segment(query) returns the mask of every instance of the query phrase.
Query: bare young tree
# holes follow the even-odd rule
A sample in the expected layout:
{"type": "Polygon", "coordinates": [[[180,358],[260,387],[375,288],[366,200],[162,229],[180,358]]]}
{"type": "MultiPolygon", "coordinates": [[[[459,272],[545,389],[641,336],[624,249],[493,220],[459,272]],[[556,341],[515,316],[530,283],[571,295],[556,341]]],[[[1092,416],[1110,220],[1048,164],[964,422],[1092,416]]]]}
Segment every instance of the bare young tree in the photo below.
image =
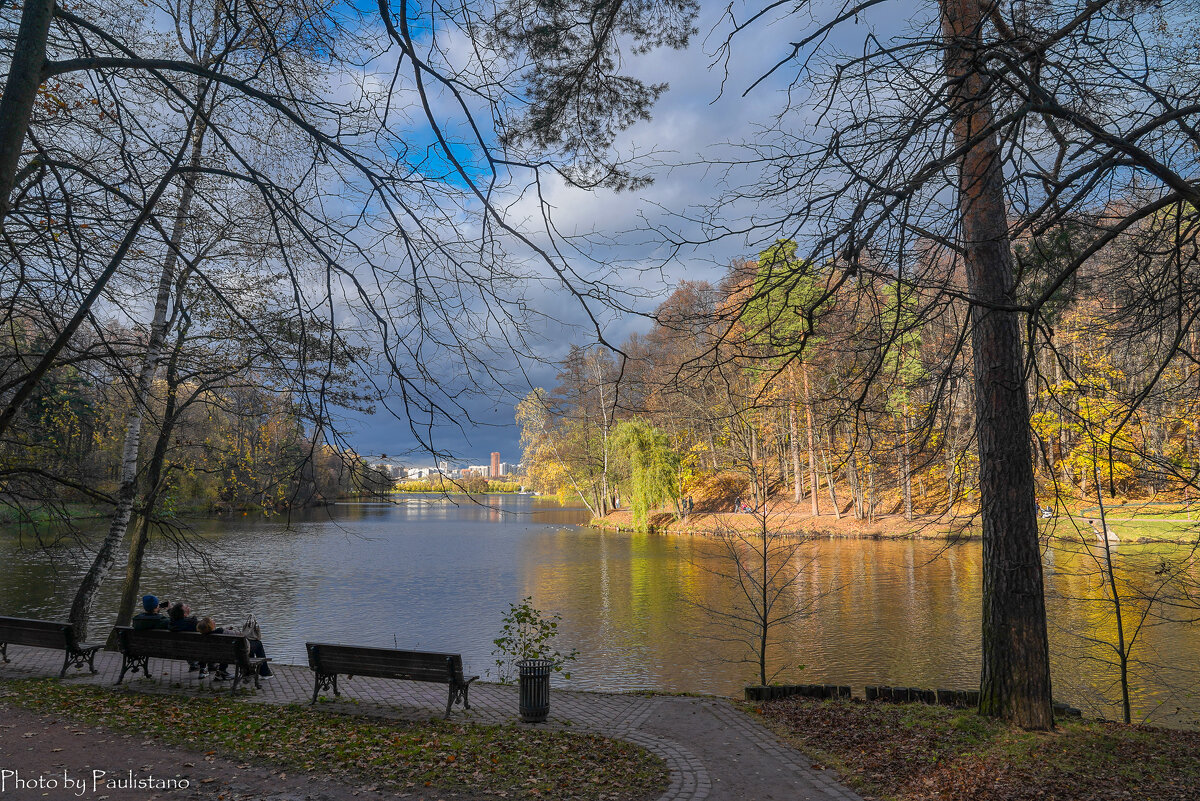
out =
{"type": "MultiPolygon", "coordinates": [[[[753,498],[746,501],[749,511],[722,523],[717,533],[718,553],[700,558],[699,565],[732,591],[730,603],[715,603],[704,598],[694,602],[714,630],[704,635],[714,641],[734,644],[744,651],[741,659],[755,666],[759,684],[766,685],[782,672],[804,668],[786,655],[780,663],[777,652],[794,653],[795,641],[788,632],[799,622],[813,613],[818,599],[807,594],[804,584],[814,557],[807,547],[814,537],[795,531],[781,531],[775,496],[786,482],[786,470],[772,472],[769,458],[755,458],[745,446],[752,444],[744,438],[736,448],[738,472],[745,477],[753,498]],[[748,527],[739,522],[749,519],[748,527]]],[[[747,410],[737,416],[756,416],[762,410],[747,410]]]]}

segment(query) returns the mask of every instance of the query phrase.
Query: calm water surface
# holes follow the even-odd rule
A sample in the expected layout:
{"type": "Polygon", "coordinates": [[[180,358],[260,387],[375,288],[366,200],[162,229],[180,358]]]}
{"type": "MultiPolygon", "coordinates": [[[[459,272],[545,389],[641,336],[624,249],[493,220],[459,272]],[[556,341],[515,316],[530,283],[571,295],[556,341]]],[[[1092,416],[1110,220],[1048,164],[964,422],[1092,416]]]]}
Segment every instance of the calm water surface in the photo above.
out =
{"type": "MultiPolygon", "coordinates": [[[[737,609],[737,588],[719,575],[730,566],[716,541],[700,538],[601,532],[578,526],[587,513],[528,496],[491,496],[486,507],[461,500],[413,497],[396,504],[344,504],[287,521],[246,518],[199,523],[184,545],[163,538],[153,543],[142,590],[189,601],[196,612],[234,623],[248,610],[260,618],[271,657],[303,665],[305,640],[462,652],[469,669],[482,674],[493,668],[492,644],[509,603],[531,595],[539,608],[562,614],[561,642],[580,651],[571,679],[558,685],[601,690],[651,689],[735,694],[757,674],[727,621],[715,620],[701,608],[737,609]]],[[[812,613],[779,630],[785,640],[771,661],[779,681],[958,688],[977,686],[979,666],[980,546],[917,541],[823,540],[804,546],[794,561],[805,572],[789,596],[812,613]]],[[[1056,698],[1112,718],[1119,714],[1111,649],[1103,643],[1116,633],[1091,551],[1082,545],[1048,552],[1046,560],[1056,698]]],[[[1136,645],[1135,706],[1138,714],[1166,724],[1196,725],[1200,720],[1196,666],[1200,664],[1200,625],[1166,624],[1143,626],[1136,645]]],[[[83,563],[80,552],[67,546],[41,551],[12,532],[0,533],[0,614],[64,619],[83,563]]],[[[1119,575],[1132,580],[1151,576],[1163,553],[1145,546],[1121,545],[1119,575]]],[[[119,577],[103,591],[95,617],[98,626],[115,614],[119,577]]]]}

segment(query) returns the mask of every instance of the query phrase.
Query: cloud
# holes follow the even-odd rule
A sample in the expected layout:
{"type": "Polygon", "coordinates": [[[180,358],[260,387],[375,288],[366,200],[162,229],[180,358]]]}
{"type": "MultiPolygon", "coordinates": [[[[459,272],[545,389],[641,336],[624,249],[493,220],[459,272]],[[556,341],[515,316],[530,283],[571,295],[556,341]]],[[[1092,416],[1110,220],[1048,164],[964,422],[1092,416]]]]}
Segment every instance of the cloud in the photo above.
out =
{"type": "MultiPolygon", "coordinates": [[[[521,222],[539,247],[558,247],[581,282],[596,281],[615,298],[611,307],[593,299],[589,304],[609,341],[620,344],[632,333],[649,330],[649,319],[621,310],[649,313],[683,279],[718,281],[734,258],[752,256],[775,237],[771,231],[737,234],[736,221],[755,215],[771,217],[773,198],[721,207],[720,220],[730,222],[729,230],[712,227],[709,212],[729,188],[754,184],[758,168],[730,166],[744,143],[755,143],[791,93],[804,93],[805,85],[792,86],[796,71],[783,70],[742,95],[787,53],[799,21],[786,11],[733,39],[726,53],[720,51],[729,22],[722,25],[723,7],[709,6],[697,25],[703,34],[685,51],[659,50],[626,58],[627,69],[648,82],[670,85],[653,110],[651,120],[635,124],[615,143],[619,153],[635,159],[653,174],[655,183],[634,193],[575,189],[550,172],[542,175],[541,194],[509,188],[508,219],[521,222]],[[558,241],[540,231],[542,202],[549,206],[558,241]]],[[[531,385],[554,386],[555,361],[563,356],[572,341],[586,345],[595,335],[578,299],[562,288],[549,270],[529,262],[542,276],[521,288],[521,300],[544,314],[527,333],[538,352],[496,366],[508,381],[463,401],[475,426],[439,429],[440,445],[476,462],[492,450],[515,455],[519,434],[512,421],[513,400],[531,385]]],[[[868,15],[840,30],[834,45],[860,43],[865,32],[879,28],[897,32],[912,9],[899,7],[868,15]]],[[[414,444],[403,423],[376,418],[359,425],[384,452],[399,452],[414,444]]],[[[788,125],[804,126],[807,119],[788,119],[788,125]]]]}

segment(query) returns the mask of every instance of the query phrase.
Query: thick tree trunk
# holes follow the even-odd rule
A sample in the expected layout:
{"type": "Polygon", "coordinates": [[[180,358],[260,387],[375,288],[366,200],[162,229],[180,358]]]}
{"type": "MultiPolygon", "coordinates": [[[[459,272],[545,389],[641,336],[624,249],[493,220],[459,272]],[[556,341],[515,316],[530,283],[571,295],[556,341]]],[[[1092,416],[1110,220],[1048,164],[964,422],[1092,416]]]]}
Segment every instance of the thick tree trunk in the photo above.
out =
{"type": "MultiPolygon", "coordinates": [[[[173,222],[169,248],[164,258],[145,355],[139,374],[123,445],[120,476],[116,506],[109,531],[98,550],[74,597],[69,618],[82,638],[85,634],[96,594],[116,561],[116,551],[126,534],[133,510],[139,471],[139,457],[143,420],[149,404],[154,378],[160,365],[166,332],[167,312],[178,260],[178,255],[194,196],[197,172],[201,162],[204,131],[203,121],[197,120],[191,143],[191,171],[185,173],[180,199],[173,222]]],[[[198,89],[198,106],[202,104],[205,90],[198,89]]]]}
{"type": "Polygon", "coordinates": [[[983,526],[983,590],[981,714],[999,717],[1028,729],[1052,729],[1051,684],[1033,468],[1029,442],[1029,412],[1017,314],[997,307],[1013,306],[1013,271],[998,137],[991,131],[992,113],[979,53],[982,12],[980,0],[942,0],[942,21],[955,143],[964,151],[959,174],[959,198],[965,266],[971,300],[977,442],[979,447],[981,514],[983,526]]]}
{"type": "Polygon", "coordinates": [[[11,195],[15,187],[17,171],[38,91],[42,81],[42,72],[46,59],[47,40],[54,13],[54,0],[25,0],[7,77],[0,101],[0,223],[11,209],[11,195]]]}

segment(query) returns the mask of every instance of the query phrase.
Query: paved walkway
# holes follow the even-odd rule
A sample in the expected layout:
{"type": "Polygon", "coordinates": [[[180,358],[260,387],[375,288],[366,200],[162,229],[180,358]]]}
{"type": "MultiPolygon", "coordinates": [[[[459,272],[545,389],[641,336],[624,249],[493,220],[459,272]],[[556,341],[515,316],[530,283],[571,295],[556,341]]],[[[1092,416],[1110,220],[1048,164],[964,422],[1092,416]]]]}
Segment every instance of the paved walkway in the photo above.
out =
{"type": "MultiPolygon", "coordinates": [[[[559,729],[593,732],[635,743],[662,757],[670,769],[670,786],[658,801],[826,801],[861,801],[860,797],[839,783],[832,771],[821,769],[725,699],[551,691],[551,719],[544,725],[559,729]]],[[[341,700],[321,706],[326,709],[407,719],[426,719],[444,714],[447,690],[441,685],[357,677],[350,680],[340,679],[341,700]]],[[[470,692],[471,710],[456,708],[451,720],[506,724],[518,722],[516,687],[475,682],[470,692]]],[[[263,682],[261,690],[239,695],[249,701],[278,704],[307,703],[312,699],[312,674],[305,666],[274,665],[275,679],[263,682]]],[[[126,679],[123,685],[134,691],[186,693],[199,688],[200,680],[180,661],[151,660],[152,678],[126,679]]],[[[58,675],[62,652],[9,645],[10,664],[0,664],[0,679],[58,675]]],[[[114,685],[122,661],[117,653],[97,654],[98,675],[71,670],[66,680],[72,683],[114,685]]]]}

